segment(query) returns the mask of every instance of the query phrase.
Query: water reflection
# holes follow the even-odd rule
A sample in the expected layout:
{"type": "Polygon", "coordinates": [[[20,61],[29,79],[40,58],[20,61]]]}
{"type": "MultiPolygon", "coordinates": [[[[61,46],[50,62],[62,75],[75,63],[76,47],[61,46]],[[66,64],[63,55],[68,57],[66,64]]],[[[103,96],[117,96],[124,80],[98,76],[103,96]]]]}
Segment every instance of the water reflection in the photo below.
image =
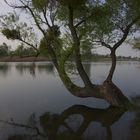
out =
{"type": "MultiPolygon", "coordinates": [[[[140,134],[140,112],[138,108],[133,112],[125,112],[125,110],[119,110],[119,109],[110,107],[105,109],[97,109],[96,106],[100,107],[105,108],[105,104],[101,102],[95,101],[95,99],[80,99],[76,97],[69,95],[69,92],[67,92],[59,81],[57,76],[53,76],[55,69],[51,63],[7,63],[2,63],[0,67],[0,74],[8,77],[2,79],[2,76],[1,77],[0,98],[1,112],[0,110],[1,118],[1,132],[0,139],[4,139],[3,137],[3,133],[6,134],[8,140],[66,140],[64,139],[71,140],[115,140],[139,140],[140,134]],[[36,112],[36,114],[31,114],[26,124],[26,120],[31,112],[36,112]],[[36,76],[36,80],[32,81],[32,79],[29,75],[36,76]],[[83,105],[75,105],[71,106],[73,104],[78,104],[85,104],[83,105]],[[22,74],[25,78],[19,78],[22,74]],[[11,117],[15,117],[12,119],[6,119],[11,117]],[[64,107],[66,109],[62,111],[64,107]],[[72,107],[67,108],[68,106],[72,107]],[[12,73],[9,75],[8,73],[12,73]]],[[[123,62],[119,64],[116,73],[115,77],[115,81],[122,91],[129,97],[132,95],[139,94],[140,88],[139,84],[140,75],[138,67],[138,63],[131,63],[131,64],[123,62]],[[124,63],[124,66],[120,65],[124,63]]],[[[93,75],[97,81],[102,81],[103,81],[103,78],[100,80],[99,77],[101,75],[105,76],[108,66],[105,64],[111,64],[106,62],[104,63],[85,63],[85,70],[87,66],[87,73],[93,75]]],[[[132,99],[133,101],[139,105],[140,105],[140,97],[138,96],[132,99]]]]}
{"type": "Polygon", "coordinates": [[[138,106],[135,111],[136,114],[134,119],[131,121],[130,126],[130,131],[131,129],[130,133],[131,131],[129,138],[129,140],[139,140],[140,138],[140,96],[136,96],[132,98],[132,101],[138,106]]]}
{"type": "Polygon", "coordinates": [[[19,64],[18,64],[15,66],[17,71],[18,71],[20,75],[22,75],[26,73],[26,72],[29,73],[34,77],[36,76],[35,71],[36,67],[36,63],[27,64],[21,63],[19,64]]]}
{"type": "MultiPolygon", "coordinates": [[[[88,107],[84,105],[74,105],[66,109],[61,113],[59,114],[48,112],[43,113],[39,118],[36,118],[36,116],[34,113],[29,117],[28,122],[27,124],[21,124],[16,122],[12,120],[11,121],[7,121],[1,120],[0,122],[3,123],[11,125],[15,127],[18,127],[20,133],[8,136],[7,140],[60,140],[95,140],[93,139],[100,140],[113,140],[113,131],[112,126],[116,123],[118,123],[127,110],[118,108],[111,107],[111,106],[105,109],[101,109],[88,107]],[[100,124],[105,131],[105,134],[101,131],[99,136],[96,135],[96,127],[97,123],[100,124]]],[[[130,133],[127,134],[127,139],[122,139],[125,140],[139,140],[140,134],[140,108],[136,107],[138,108],[132,108],[135,109],[135,114],[136,114],[134,118],[130,123],[129,128],[130,126],[130,133]]],[[[140,97],[136,98],[131,98],[138,101],[136,102],[140,105],[140,97]]],[[[118,135],[116,139],[120,138],[119,137],[118,135]]]]}
{"type": "Polygon", "coordinates": [[[5,76],[9,75],[8,74],[11,70],[11,65],[10,65],[6,63],[2,63],[1,65],[0,63],[0,75],[5,77],[5,76]]]}
{"type": "MultiPolygon", "coordinates": [[[[60,139],[64,139],[73,140],[71,139],[78,140],[91,139],[95,136],[89,136],[87,132],[86,134],[86,131],[92,122],[97,122],[101,124],[106,130],[106,134],[107,138],[111,140],[112,139],[111,126],[114,122],[118,121],[121,116],[123,115],[124,111],[117,108],[110,107],[106,109],[102,109],[90,108],[86,106],[82,105],[75,105],[67,109],[58,116],[59,115],[53,114],[51,115],[47,113],[40,117],[40,121],[42,125],[42,126],[47,133],[48,131],[48,136],[50,140],[60,139]],[[81,120],[79,121],[76,120],[81,120]],[[47,121],[48,119],[48,123],[47,121]]],[[[94,131],[92,127],[90,128],[93,132],[94,131]]]]}
{"type": "Polygon", "coordinates": [[[37,72],[42,73],[44,72],[48,74],[53,74],[54,72],[54,67],[52,63],[45,64],[47,63],[43,64],[39,64],[34,62],[32,63],[22,63],[16,64],[16,67],[15,65],[17,72],[19,72],[20,75],[24,75],[24,74],[28,73],[32,75],[32,77],[36,77],[36,74],[37,72]]]}
{"type": "Polygon", "coordinates": [[[60,114],[55,114],[48,112],[47,112],[40,116],[39,120],[40,126],[37,126],[36,123],[32,123],[32,122],[36,122],[34,117],[33,116],[29,119],[32,125],[19,124],[15,122],[11,121],[1,121],[1,122],[18,127],[26,128],[26,133],[22,134],[17,134],[10,136],[9,136],[8,140],[17,140],[15,139],[22,140],[26,140],[30,139],[30,140],[34,139],[43,140],[47,138],[49,140],[92,140],[95,136],[93,135],[89,136],[89,133],[86,131],[90,129],[93,131],[95,130],[91,127],[88,127],[94,122],[96,126],[96,122],[100,123],[106,130],[106,135],[103,137],[107,140],[112,140],[112,133],[111,126],[120,119],[120,117],[124,114],[125,110],[119,108],[109,107],[105,109],[102,109],[92,108],[82,105],[74,105],[65,110],[60,114]],[[28,129],[32,130],[32,133],[27,133],[28,129]]]}
{"type": "Polygon", "coordinates": [[[85,64],[83,65],[86,72],[89,77],[91,77],[91,63],[87,63],[89,64],[85,64]]]}
{"type": "Polygon", "coordinates": [[[48,63],[47,65],[45,64],[40,65],[42,64],[38,65],[37,64],[37,68],[39,72],[39,73],[46,72],[48,74],[53,74],[54,73],[54,69],[55,69],[53,65],[54,64],[48,63]]]}

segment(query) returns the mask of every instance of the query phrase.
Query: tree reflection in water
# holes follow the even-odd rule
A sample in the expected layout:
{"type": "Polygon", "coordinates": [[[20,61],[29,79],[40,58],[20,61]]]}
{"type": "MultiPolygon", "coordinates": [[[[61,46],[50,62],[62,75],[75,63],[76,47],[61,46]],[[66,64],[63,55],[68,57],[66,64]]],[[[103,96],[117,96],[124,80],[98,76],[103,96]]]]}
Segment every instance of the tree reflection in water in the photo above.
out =
{"type": "MultiPolygon", "coordinates": [[[[5,121],[1,120],[0,123],[4,123],[20,128],[25,128],[25,131],[19,134],[12,135],[8,137],[8,140],[92,140],[96,139],[97,140],[101,138],[97,137],[96,138],[95,132],[94,134],[95,129],[91,127],[90,128],[93,133],[92,135],[88,135],[86,132],[91,124],[92,123],[99,123],[106,130],[106,134],[104,136],[103,140],[112,140],[112,131],[111,126],[120,119],[122,115],[126,112],[126,110],[121,108],[116,108],[111,106],[105,109],[101,109],[93,108],[82,105],[74,105],[65,110],[60,114],[56,114],[48,112],[46,112],[42,115],[39,118],[39,123],[35,123],[37,122],[34,114],[31,115],[28,124],[21,124],[11,121],[5,121]]],[[[135,111],[135,117],[130,123],[130,134],[128,134],[128,140],[139,140],[140,134],[139,135],[140,129],[140,109],[137,105],[137,107],[130,111],[135,111]]],[[[140,102],[140,97],[135,97],[137,98],[132,98],[132,101],[138,104],[139,106],[140,102]]]]}
{"type": "Polygon", "coordinates": [[[6,63],[2,63],[1,65],[0,63],[0,75],[5,76],[7,76],[8,73],[11,69],[11,65],[6,63]]]}
{"type": "Polygon", "coordinates": [[[34,63],[28,64],[20,63],[15,66],[17,71],[18,71],[20,75],[22,75],[27,72],[28,72],[33,76],[31,77],[36,77],[35,71],[36,65],[36,63],[32,62],[34,63]]]}
{"type": "Polygon", "coordinates": [[[97,122],[101,124],[106,130],[106,139],[108,140],[112,140],[112,136],[111,127],[115,122],[119,120],[120,117],[124,114],[125,110],[121,108],[107,107],[109,108],[104,109],[100,109],[92,108],[82,105],[74,105],[65,110],[60,114],[54,114],[47,112],[40,116],[39,123],[40,121],[40,126],[27,125],[23,124],[19,124],[15,122],[5,121],[1,120],[2,123],[4,123],[15,126],[20,128],[21,127],[26,128],[25,134],[9,136],[8,140],[42,140],[46,139],[51,140],[87,140],[87,137],[89,140],[91,139],[93,140],[94,136],[90,138],[84,134],[87,129],[92,122],[97,122]],[[74,121],[78,119],[79,117],[82,118],[78,122],[76,127],[75,128],[74,121]],[[32,130],[34,132],[26,134],[27,129],[28,130],[32,130]]]}
{"type": "MultiPolygon", "coordinates": [[[[7,121],[1,120],[0,122],[14,126],[20,128],[25,128],[25,131],[21,132],[20,134],[10,135],[7,140],[61,140],[95,140],[93,139],[99,140],[93,133],[89,136],[86,132],[91,124],[92,123],[99,123],[105,128],[106,132],[106,137],[103,138],[103,140],[112,140],[112,133],[111,126],[120,119],[120,118],[124,113],[126,110],[122,108],[115,108],[110,106],[109,108],[104,109],[100,109],[92,108],[82,105],[74,105],[65,110],[60,114],[55,114],[48,112],[45,113],[39,117],[39,124],[35,124],[31,123],[32,122],[33,122],[34,117],[30,117],[29,122],[30,120],[30,124],[22,124],[15,122],[11,121],[7,121]]],[[[28,66],[24,64],[20,64],[16,65],[16,69],[21,72],[22,75],[25,70],[26,70],[31,73],[34,77],[36,74],[36,69],[41,71],[51,72],[55,71],[53,65],[49,65],[49,67],[46,66],[48,65],[41,65],[33,64],[28,66]]],[[[134,120],[131,122],[130,126],[131,132],[129,138],[129,140],[139,140],[140,134],[139,135],[140,129],[140,112],[139,107],[136,111],[136,115],[134,120]]],[[[116,91],[121,92],[121,91],[114,83],[110,83],[109,91],[111,93],[116,91]],[[112,89],[115,88],[115,91],[112,89]]],[[[137,98],[132,98],[133,101],[139,105],[140,105],[140,97],[135,97],[137,98]]],[[[90,127],[91,131],[94,132],[95,130],[94,128],[90,127]]],[[[90,64],[89,66],[88,70],[90,68],[90,64]]],[[[89,76],[90,74],[90,69],[89,71],[89,76]]]]}
{"type": "Polygon", "coordinates": [[[137,97],[133,97],[132,100],[137,106],[135,110],[135,114],[136,114],[134,119],[131,121],[130,126],[131,134],[130,132],[129,140],[139,140],[140,138],[140,106],[139,108],[140,104],[140,96],[135,96],[137,97]]]}
{"type": "Polygon", "coordinates": [[[19,73],[21,75],[25,74],[26,72],[30,74],[31,76],[35,78],[36,76],[36,75],[37,69],[39,73],[46,72],[47,74],[51,74],[54,73],[54,67],[52,63],[44,64],[38,64],[35,62],[31,62],[33,63],[20,63],[16,65],[16,69],[19,73]]]}

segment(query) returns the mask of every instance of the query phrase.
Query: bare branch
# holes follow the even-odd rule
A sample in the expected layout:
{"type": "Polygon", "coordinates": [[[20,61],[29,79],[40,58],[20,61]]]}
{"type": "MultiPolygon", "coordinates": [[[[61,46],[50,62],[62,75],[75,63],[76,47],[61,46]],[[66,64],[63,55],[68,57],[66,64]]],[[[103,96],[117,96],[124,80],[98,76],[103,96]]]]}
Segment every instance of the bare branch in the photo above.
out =
{"type": "Polygon", "coordinates": [[[51,30],[51,26],[48,21],[46,14],[46,10],[42,9],[42,12],[47,25],[51,30]]]}
{"type": "Polygon", "coordinates": [[[98,43],[99,43],[103,46],[111,50],[112,48],[110,45],[101,40],[96,40],[98,41],[92,41],[98,43]]]}
{"type": "Polygon", "coordinates": [[[30,8],[32,7],[30,7],[22,1],[20,0],[20,2],[24,5],[17,6],[19,5],[13,5],[8,3],[7,0],[4,0],[9,6],[15,9],[28,9],[32,16],[37,26],[41,31],[44,35],[45,34],[43,29],[41,27],[32,9],[30,8]]]}

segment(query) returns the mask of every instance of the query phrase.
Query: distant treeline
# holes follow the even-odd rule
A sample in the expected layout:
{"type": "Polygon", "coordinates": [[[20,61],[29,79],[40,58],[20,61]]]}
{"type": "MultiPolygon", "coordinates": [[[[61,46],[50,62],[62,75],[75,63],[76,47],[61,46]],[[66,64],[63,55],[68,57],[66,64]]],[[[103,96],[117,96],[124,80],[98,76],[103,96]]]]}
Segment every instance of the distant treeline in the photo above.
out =
{"type": "MultiPolygon", "coordinates": [[[[1,59],[3,57],[7,57],[7,56],[11,57],[11,58],[16,56],[17,57],[23,58],[36,56],[36,52],[33,48],[29,47],[24,47],[23,44],[20,45],[14,50],[11,49],[11,46],[9,46],[5,43],[4,42],[1,46],[0,44],[0,55],[1,59]]],[[[84,53],[82,53],[82,60],[87,61],[96,61],[100,60],[105,61],[110,60],[110,56],[109,54],[103,55],[95,53],[91,53],[90,51],[84,51],[84,53]]],[[[136,57],[127,56],[129,57],[123,56],[117,56],[117,60],[140,60],[140,58],[136,57]]],[[[40,51],[40,55],[38,56],[50,58],[49,57],[49,55],[46,50],[45,50],[41,48],[40,51]]],[[[74,59],[74,55],[71,55],[70,60],[73,60],[74,59]]]]}

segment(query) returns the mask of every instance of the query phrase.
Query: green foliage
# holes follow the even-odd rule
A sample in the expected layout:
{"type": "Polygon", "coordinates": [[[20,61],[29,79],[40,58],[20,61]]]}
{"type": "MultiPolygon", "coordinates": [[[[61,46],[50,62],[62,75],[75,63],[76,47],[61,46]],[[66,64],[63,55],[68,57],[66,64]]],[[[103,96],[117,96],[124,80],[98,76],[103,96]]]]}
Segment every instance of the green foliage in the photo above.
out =
{"type": "Polygon", "coordinates": [[[54,40],[52,39],[57,38],[59,37],[61,33],[59,29],[59,26],[55,25],[53,26],[49,29],[47,29],[47,34],[49,39],[50,37],[50,40],[54,40]]]}
{"type": "Polygon", "coordinates": [[[74,18],[79,19],[77,18],[81,19],[80,18],[82,19],[82,17],[86,17],[88,12],[89,12],[89,10],[90,8],[84,5],[89,1],[87,0],[74,0],[76,1],[72,0],[67,1],[65,0],[60,0],[60,5],[56,8],[58,9],[57,12],[57,16],[56,14],[57,20],[63,24],[67,24],[68,20],[68,14],[69,16],[68,10],[68,6],[71,6],[73,8],[74,12],[74,18]]]}
{"type": "Polygon", "coordinates": [[[29,47],[28,48],[26,47],[22,44],[19,44],[21,45],[17,46],[16,50],[13,52],[15,56],[23,57],[30,56],[35,56],[36,54],[35,50],[33,48],[29,47]]]}
{"type": "Polygon", "coordinates": [[[35,32],[33,28],[28,26],[29,25],[25,22],[21,22],[20,19],[19,14],[18,16],[15,12],[13,13],[9,13],[6,15],[2,15],[0,19],[0,25],[1,31],[5,37],[6,36],[9,39],[22,41],[22,42],[24,41],[34,45],[35,47],[38,42],[37,43],[37,38],[35,32]]]}
{"type": "Polygon", "coordinates": [[[131,44],[132,45],[134,49],[140,50],[140,38],[135,38],[132,44],[132,41],[131,44]]]}
{"type": "Polygon", "coordinates": [[[22,43],[21,45],[19,45],[16,49],[14,54],[17,56],[22,57],[23,53],[23,47],[24,47],[22,43]]]}
{"type": "Polygon", "coordinates": [[[48,6],[49,2],[49,0],[32,0],[32,3],[34,7],[38,10],[42,10],[44,8],[48,6]]]}
{"type": "Polygon", "coordinates": [[[129,10],[129,14],[131,14],[130,12],[132,12],[132,14],[138,14],[139,12],[140,14],[140,7],[139,9],[140,5],[140,1],[138,0],[132,0],[134,1],[130,0],[126,0],[125,3],[126,1],[127,6],[129,9],[127,10],[129,10]]]}
{"type": "Polygon", "coordinates": [[[60,3],[65,6],[71,6],[72,8],[76,8],[81,5],[85,3],[87,1],[85,0],[60,0],[60,3]]]}
{"type": "Polygon", "coordinates": [[[40,53],[45,56],[48,56],[48,47],[51,45],[52,46],[54,50],[57,55],[60,55],[60,53],[62,45],[62,43],[60,37],[59,39],[60,33],[58,26],[53,26],[52,28],[47,30],[46,34],[47,38],[47,40],[44,38],[41,39],[39,47],[40,53]]]}
{"type": "Polygon", "coordinates": [[[89,40],[84,40],[82,41],[81,42],[81,50],[82,54],[91,54],[92,45],[89,40]]]}
{"type": "Polygon", "coordinates": [[[47,44],[44,38],[42,39],[41,39],[39,47],[39,52],[40,50],[41,55],[46,56],[48,56],[47,45],[47,44]]]}
{"type": "MultiPolygon", "coordinates": [[[[81,32],[81,28],[86,28],[85,32],[83,35],[87,38],[93,41],[93,45],[95,44],[94,41],[100,41],[100,40],[105,42],[108,44],[114,44],[123,37],[123,33],[122,29],[126,29],[124,28],[129,24],[139,15],[140,15],[140,12],[138,12],[138,8],[134,9],[131,8],[130,3],[135,7],[137,7],[135,3],[136,2],[138,4],[135,0],[134,4],[131,0],[131,2],[128,0],[129,1],[119,0],[106,0],[106,1],[101,3],[101,1],[95,5],[94,3],[90,5],[90,13],[92,13],[92,16],[87,20],[84,23],[81,27],[79,27],[80,32],[81,32]]],[[[138,21],[130,30],[129,35],[134,32],[139,29],[135,26],[135,25],[139,23],[138,21]]],[[[82,14],[82,9],[81,12],[82,14]]]]}
{"type": "Polygon", "coordinates": [[[43,38],[42,42],[41,40],[42,44],[42,48],[47,48],[51,46],[56,54],[58,58],[61,54],[60,54],[62,47],[62,40],[60,38],[61,33],[58,26],[57,25],[53,25],[52,27],[47,29],[46,34],[46,38],[43,38]]]}
{"type": "Polygon", "coordinates": [[[8,38],[6,39],[13,39],[11,40],[20,39],[21,38],[20,33],[18,30],[13,29],[11,30],[7,28],[6,28],[2,30],[2,34],[8,38]]]}
{"type": "Polygon", "coordinates": [[[9,52],[10,48],[6,43],[2,43],[4,44],[0,45],[0,56],[5,56],[9,55],[9,52]]]}

